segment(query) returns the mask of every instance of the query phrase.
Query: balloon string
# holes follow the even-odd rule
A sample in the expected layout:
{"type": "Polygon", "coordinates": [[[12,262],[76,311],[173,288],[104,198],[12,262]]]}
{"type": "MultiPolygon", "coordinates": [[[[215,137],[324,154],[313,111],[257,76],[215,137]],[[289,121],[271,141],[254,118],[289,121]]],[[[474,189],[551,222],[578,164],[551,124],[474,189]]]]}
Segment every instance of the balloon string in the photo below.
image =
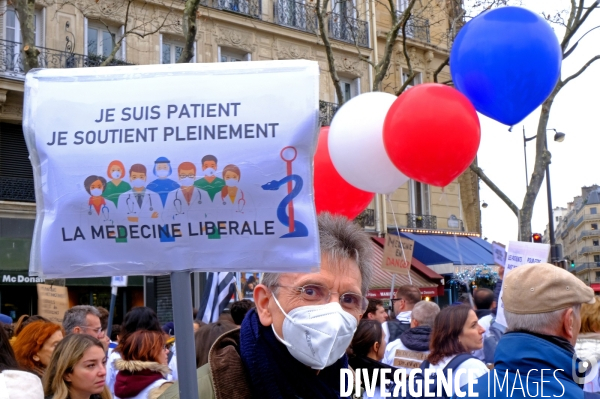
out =
{"type": "MultiPolygon", "coordinates": [[[[458,269],[461,273],[465,268],[465,267],[457,235],[455,230],[453,230],[452,233],[459,258],[460,265],[458,269]]],[[[448,214],[448,221],[451,215],[450,211],[450,207],[447,194],[442,187],[442,194],[440,198],[445,203],[448,214]]],[[[465,282],[466,287],[469,297],[469,301],[472,308],[474,307],[474,303],[471,292],[468,282],[465,282]]],[[[455,268],[455,274],[457,269],[455,268]]],[[[459,206],[460,208],[460,203],[459,206]]]]}
{"type": "MultiPolygon", "coordinates": [[[[393,215],[394,223],[398,237],[401,238],[396,217],[391,199],[390,194],[385,194],[385,196],[388,201],[393,215]]],[[[405,263],[406,264],[408,263],[407,262],[402,242],[402,240],[399,240],[400,242],[402,253],[403,259],[405,263]]],[[[408,264],[408,276],[410,285],[412,285],[412,280],[410,272],[411,267],[408,264]]]]}

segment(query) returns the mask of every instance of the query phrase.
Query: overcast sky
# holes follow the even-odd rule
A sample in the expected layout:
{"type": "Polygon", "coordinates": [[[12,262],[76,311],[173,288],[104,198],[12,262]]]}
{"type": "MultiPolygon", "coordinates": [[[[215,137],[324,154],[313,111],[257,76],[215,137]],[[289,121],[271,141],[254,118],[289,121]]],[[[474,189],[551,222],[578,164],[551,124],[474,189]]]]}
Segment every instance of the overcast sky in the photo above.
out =
{"type": "MultiPolygon", "coordinates": [[[[564,206],[582,191],[580,187],[600,183],[600,137],[599,133],[600,109],[600,61],[596,61],[585,73],[562,89],[555,100],[551,112],[548,127],[566,133],[566,138],[561,144],[553,141],[554,132],[548,132],[549,149],[552,154],[550,169],[553,207],[564,206]]],[[[482,139],[478,155],[479,165],[485,172],[510,198],[520,209],[525,193],[525,170],[522,133],[524,125],[527,137],[535,135],[539,114],[538,109],[508,132],[508,127],[481,115],[482,139]]],[[[488,204],[488,208],[482,210],[482,234],[490,241],[508,242],[517,239],[518,225],[516,216],[484,183],[480,181],[480,198],[488,204]]],[[[600,28],[587,35],[572,54],[562,64],[563,79],[578,70],[587,60],[600,52],[600,28]]],[[[533,232],[543,233],[548,221],[546,186],[544,181],[534,207],[532,225],[533,232]]],[[[539,13],[544,12],[553,14],[568,7],[570,2],[566,0],[523,0],[523,6],[539,13]]],[[[577,37],[600,23],[600,9],[594,11],[577,37]]],[[[535,158],[535,139],[527,144],[528,173],[531,174],[535,158]]],[[[561,39],[565,30],[554,24],[556,35],[561,39]]]]}

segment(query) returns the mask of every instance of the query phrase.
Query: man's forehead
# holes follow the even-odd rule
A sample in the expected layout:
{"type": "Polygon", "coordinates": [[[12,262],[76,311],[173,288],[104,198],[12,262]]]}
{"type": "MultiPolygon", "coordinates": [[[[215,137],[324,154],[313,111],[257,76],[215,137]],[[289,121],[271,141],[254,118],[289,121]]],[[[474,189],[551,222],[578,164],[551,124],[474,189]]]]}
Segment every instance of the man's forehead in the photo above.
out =
{"type": "Polygon", "coordinates": [[[94,327],[98,326],[99,327],[101,326],[100,319],[96,316],[92,314],[87,314],[86,317],[86,321],[90,327],[94,327]]]}
{"type": "Polygon", "coordinates": [[[306,282],[319,282],[325,285],[333,285],[336,279],[341,277],[342,283],[345,287],[352,286],[354,291],[360,292],[361,284],[361,276],[358,266],[354,260],[349,259],[345,259],[341,261],[328,261],[330,260],[323,256],[320,271],[312,273],[284,273],[280,275],[280,282],[282,285],[295,284],[303,284],[306,282]]]}

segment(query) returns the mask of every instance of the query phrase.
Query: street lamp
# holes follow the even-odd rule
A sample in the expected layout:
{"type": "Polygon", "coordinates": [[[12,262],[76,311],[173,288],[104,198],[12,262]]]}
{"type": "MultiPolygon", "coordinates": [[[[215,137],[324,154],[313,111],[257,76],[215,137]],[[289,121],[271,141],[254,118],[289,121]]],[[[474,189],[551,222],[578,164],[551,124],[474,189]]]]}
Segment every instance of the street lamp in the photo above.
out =
{"type": "MultiPolygon", "coordinates": [[[[556,253],[556,246],[554,232],[554,221],[552,203],[549,164],[546,167],[546,182],[547,188],[548,210],[549,224],[548,222],[549,238],[551,249],[551,262],[556,262],[558,257],[556,253]]],[[[527,160],[526,151],[526,143],[537,137],[535,136],[528,138],[525,135],[525,129],[523,125],[524,154],[525,156],[526,188],[528,187],[527,160]]],[[[556,129],[552,128],[545,131],[552,130],[555,132],[554,139],[555,142],[562,142],[565,138],[565,133],[559,132],[556,129]]],[[[548,150],[547,142],[548,142],[546,137],[545,145],[545,149],[548,150]]]]}

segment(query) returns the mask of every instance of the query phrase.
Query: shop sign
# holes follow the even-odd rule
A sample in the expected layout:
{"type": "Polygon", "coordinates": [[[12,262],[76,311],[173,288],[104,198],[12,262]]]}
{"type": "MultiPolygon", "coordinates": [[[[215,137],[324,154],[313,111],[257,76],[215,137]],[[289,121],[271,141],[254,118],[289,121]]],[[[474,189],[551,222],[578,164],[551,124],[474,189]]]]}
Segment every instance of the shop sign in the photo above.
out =
{"type": "Polygon", "coordinates": [[[2,276],[2,280],[1,280],[3,284],[10,284],[17,283],[15,284],[24,283],[31,283],[29,284],[38,283],[43,283],[44,279],[40,277],[31,277],[23,275],[19,275],[3,274],[2,276]]]}

